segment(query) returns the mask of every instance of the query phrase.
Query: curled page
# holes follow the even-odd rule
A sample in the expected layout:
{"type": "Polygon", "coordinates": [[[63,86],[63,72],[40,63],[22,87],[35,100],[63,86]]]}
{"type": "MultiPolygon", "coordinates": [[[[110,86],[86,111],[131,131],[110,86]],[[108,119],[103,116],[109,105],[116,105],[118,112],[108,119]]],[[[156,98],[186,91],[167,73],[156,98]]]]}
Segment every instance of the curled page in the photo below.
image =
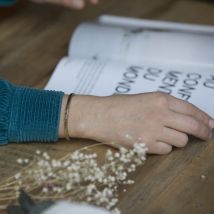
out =
{"type": "Polygon", "coordinates": [[[136,28],[134,29],[104,25],[100,25],[96,23],[84,23],[79,26],[75,32],[71,41],[69,49],[69,55],[72,57],[111,60],[115,60],[123,62],[130,62],[139,63],[147,61],[169,64],[200,65],[214,67],[214,35],[205,35],[172,31],[154,30],[146,30],[142,28],[136,28]]]}

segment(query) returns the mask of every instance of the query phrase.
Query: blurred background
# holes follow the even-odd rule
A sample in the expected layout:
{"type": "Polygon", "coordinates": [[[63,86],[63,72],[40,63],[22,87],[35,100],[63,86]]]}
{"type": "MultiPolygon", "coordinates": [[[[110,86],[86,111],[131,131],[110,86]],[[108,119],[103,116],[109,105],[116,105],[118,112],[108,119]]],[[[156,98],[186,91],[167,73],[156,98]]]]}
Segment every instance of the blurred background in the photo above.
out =
{"type": "Polygon", "coordinates": [[[96,7],[88,4],[84,10],[80,11],[71,10],[63,7],[47,4],[36,4],[26,0],[20,0],[16,6],[6,9],[0,9],[0,75],[5,78],[17,84],[23,84],[40,88],[44,86],[60,59],[67,54],[68,46],[72,33],[79,23],[86,21],[94,21],[100,14],[111,14],[123,16],[160,20],[165,20],[188,23],[214,25],[214,0],[123,0],[102,0],[96,7]]]}

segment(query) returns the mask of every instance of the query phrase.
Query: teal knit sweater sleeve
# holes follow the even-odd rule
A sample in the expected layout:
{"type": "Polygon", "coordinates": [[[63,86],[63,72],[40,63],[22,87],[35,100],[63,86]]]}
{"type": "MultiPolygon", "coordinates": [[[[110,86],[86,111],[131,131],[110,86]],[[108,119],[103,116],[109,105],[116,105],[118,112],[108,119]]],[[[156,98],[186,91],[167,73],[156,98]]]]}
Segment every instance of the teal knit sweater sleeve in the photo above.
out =
{"type": "Polygon", "coordinates": [[[9,142],[27,142],[32,141],[49,142],[54,141],[55,143],[58,139],[58,132],[62,100],[64,93],[62,92],[50,91],[34,89],[26,87],[18,87],[12,84],[5,80],[0,79],[0,145],[6,144],[9,142]]]}
{"type": "Polygon", "coordinates": [[[16,2],[16,0],[0,0],[0,7],[8,7],[13,6],[16,2]]]}

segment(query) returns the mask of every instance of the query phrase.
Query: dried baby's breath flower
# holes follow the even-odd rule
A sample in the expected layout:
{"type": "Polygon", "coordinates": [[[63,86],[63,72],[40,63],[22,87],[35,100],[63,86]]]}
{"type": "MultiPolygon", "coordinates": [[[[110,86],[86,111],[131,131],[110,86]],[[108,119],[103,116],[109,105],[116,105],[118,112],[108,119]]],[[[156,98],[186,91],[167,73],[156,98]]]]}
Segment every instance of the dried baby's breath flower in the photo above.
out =
{"type": "Polygon", "coordinates": [[[29,163],[29,159],[26,158],[23,160],[25,164],[28,164],[29,163]]]}
{"type": "Polygon", "coordinates": [[[202,178],[200,179],[204,181],[205,179],[206,181],[206,176],[204,175],[199,176],[202,178]]]}
{"type": "Polygon", "coordinates": [[[36,154],[39,155],[41,154],[41,151],[40,150],[36,150],[36,154]]]}
{"type": "Polygon", "coordinates": [[[18,173],[13,177],[17,180],[21,177],[21,173],[18,173]]]}
{"type": "Polygon", "coordinates": [[[23,164],[24,163],[23,159],[19,158],[17,160],[18,165],[19,164],[23,164]]]}
{"type": "MultiPolygon", "coordinates": [[[[67,155],[63,158],[58,160],[51,158],[47,152],[42,153],[37,149],[34,160],[24,159],[19,158],[16,162],[22,165],[25,164],[30,164],[12,178],[6,182],[0,185],[0,198],[5,198],[5,203],[17,199],[19,188],[23,188],[36,199],[42,200],[51,199],[55,200],[60,199],[69,199],[73,201],[84,202],[105,208],[116,214],[120,213],[116,206],[118,202],[118,189],[119,185],[131,185],[135,181],[128,179],[128,174],[135,171],[137,166],[142,165],[146,158],[146,153],[147,149],[144,144],[138,144],[140,143],[134,145],[133,149],[128,149],[121,147],[115,152],[109,149],[107,151],[105,155],[105,162],[102,164],[98,164],[98,154],[87,151],[87,149],[78,150],[67,155]]],[[[122,191],[126,192],[125,187],[122,191]]]]}

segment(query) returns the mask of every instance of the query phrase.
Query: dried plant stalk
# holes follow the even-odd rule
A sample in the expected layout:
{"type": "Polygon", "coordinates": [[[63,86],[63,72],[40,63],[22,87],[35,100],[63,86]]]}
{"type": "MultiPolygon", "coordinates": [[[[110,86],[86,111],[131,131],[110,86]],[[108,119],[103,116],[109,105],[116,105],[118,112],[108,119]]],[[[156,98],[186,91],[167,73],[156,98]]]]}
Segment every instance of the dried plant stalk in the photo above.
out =
{"type": "Polygon", "coordinates": [[[57,160],[50,157],[48,153],[42,153],[37,150],[35,157],[32,161],[20,158],[16,161],[23,166],[23,169],[12,177],[1,183],[0,184],[0,209],[5,209],[8,204],[16,201],[19,194],[19,189],[23,188],[27,192],[35,199],[42,200],[51,200],[66,199],[90,204],[106,208],[114,213],[120,213],[116,206],[118,202],[118,187],[121,185],[129,185],[135,182],[132,180],[128,179],[128,174],[135,171],[137,166],[142,165],[146,158],[146,153],[147,149],[144,144],[138,144],[140,143],[134,145],[132,149],[127,149],[123,147],[120,147],[117,152],[112,152],[112,150],[108,149],[105,155],[105,162],[102,164],[98,164],[98,155],[94,152],[89,151],[90,146],[68,154],[62,158],[57,160]]]}

